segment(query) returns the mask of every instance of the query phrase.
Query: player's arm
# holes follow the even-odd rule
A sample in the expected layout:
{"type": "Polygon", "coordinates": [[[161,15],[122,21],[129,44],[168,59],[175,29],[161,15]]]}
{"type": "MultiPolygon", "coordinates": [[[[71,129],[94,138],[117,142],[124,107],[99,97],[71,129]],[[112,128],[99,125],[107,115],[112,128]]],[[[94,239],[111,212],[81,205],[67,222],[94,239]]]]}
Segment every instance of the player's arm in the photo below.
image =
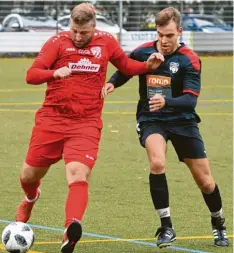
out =
{"type": "Polygon", "coordinates": [[[41,50],[32,65],[27,72],[26,79],[27,83],[32,84],[41,84],[45,82],[47,82],[53,79],[54,77],[55,70],[51,70],[50,68],[56,60],[58,56],[59,44],[58,40],[54,38],[56,38],[57,37],[52,37],[44,44],[41,50]]]}
{"type": "Polygon", "coordinates": [[[198,57],[193,59],[184,67],[183,84],[183,95],[179,97],[173,98],[166,98],[165,101],[165,107],[170,107],[183,109],[188,110],[195,109],[197,102],[197,97],[198,97],[200,93],[201,81],[201,63],[198,57]]]}
{"type": "Polygon", "coordinates": [[[174,98],[165,98],[165,107],[179,108],[180,109],[191,110],[195,108],[197,103],[197,96],[193,94],[189,93],[185,93],[184,95],[174,98]]]}
{"type": "MultiPolygon", "coordinates": [[[[134,76],[129,76],[125,75],[118,70],[111,76],[111,77],[108,81],[107,83],[109,83],[113,84],[114,88],[116,88],[120,87],[126,83],[129,79],[133,77],[134,76]]],[[[129,58],[130,58],[134,60],[136,60],[134,56],[135,56],[134,51],[132,51],[129,56],[129,58]]]]}
{"type": "MultiPolygon", "coordinates": [[[[109,46],[109,52],[111,55],[110,60],[113,65],[120,70],[115,73],[114,73],[110,79],[105,85],[102,90],[101,95],[102,99],[103,98],[108,94],[114,91],[114,89],[121,86],[127,82],[131,77],[135,75],[139,75],[155,69],[160,66],[160,65],[164,60],[164,56],[159,53],[155,53],[151,54],[149,58],[147,59],[146,66],[147,68],[144,67],[145,66],[145,62],[143,62],[137,61],[137,59],[133,57],[134,53],[134,50],[128,58],[127,56],[120,47],[117,43],[116,40],[110,48],[109,46]],[[143,69],[142,68],[143,65],[143,69]]],[[[111,43],[107,44],[111,46],[111,43]]]]}
{"type": "MultiPolygon", "coordinates": [[[[115,88],[121,87],[123,85],[131,78],[133,77],[125,75],[118,70],[111,76],[111,77],[104,86],[101,93],[101,97],[103,98],[107,95],[115,90],[115,88]]],[[[132,51],[129,56],[130,59],[136,60],[135,57],[135,51],[132,51]]]]}
{"type": "Polygon", "coordinates": [[[149,101],[149,105],[150,111],[156,111],[164,107],[167,108],[173,108],[189,111],[193,110],[196,106],[197,102],[197,96],[193,94],[189,93],[186,93],[181,96],[174,98],[165,98],[162,96],[157,94],[157,96],[151,97],[149,101]]]}
{"type": "Polygon", "coordinates": [[[131,78],[133,77],[131,76],[127,76],[123,74],[119,71],[116,71],[111,77],[108,81],[107,83],[112,83],[115,89],[116,88],[121,87],[123,85],[131,78]]]}
{"type": "Polygon", "coordinates": [[[117,70],[105,84],[103,88],[102,87],[101,96],[103,98],[116,89],[114,88],[120,87],[126,83],[132,76],[126,76],[119,71],[117,70]]]}
{"type": "Polygon", "coordinates": [[[187,111],[191,111],[191,110],[195,109],[197,102],[197,97],[199,96],[201,84],[201,79],[200,75],[201,71],[201,63],[199,59],[200,58],[194,58],[193,60],[188,62],[184,67],[183,72],[183,95],[175,98],[165,98],[161,96],[156,96],[151,98],[149,102],[150,107],[150,111],[156,111],[164,107],[167,108],[175,108],[187,111]]]}
{"type": "Polygon", "coordinates": [[[111,63],[125,75],[131,76],[138,75],[157,69],[161,64],[164,60],[164,56],[159,53],[154,53],[148,58],[146,62],[140,62],[132,59],[127,56],[119,46],[115,52],[114,60],[112,58],[111,63]]]}
{"type": "Polygon", "coordinates": [[[139,62],[130,58],[124,53],[120,47],[117,47],[115,51],[112,56],[111,60],[110,60],[113,65],[123,74],[127,76],[132,76],[142,74],[150,70],[148,68],[146,62],[139,62]]]}
{"type": "Polygon", "coordinates": [[[160,54],[158,53],[154,53],[148,58],[147,62],[140,62],[132,59],[127,56],[122,49],[118,43],[115,38],[109,38],[109,40],[107,44],[108,47],[109,57],[110,62],[122,73],[127,76],[133,76],[142,74],[157,68],[164,61],[164,57],[160,54]]]}
{"type": "MultiPolygon", "coordinates": [[[[102,87],[101,96],[103,98],[116,89],[114,88],[120,87],[126,83],[129,79],[133,77],[134,76],[131,76],[125,75],[118,70],[117,70],[105,84],[103,88],[102,87]]],[[[132,51],[128,57],[134,60],[134,51],[132,51]]]]}

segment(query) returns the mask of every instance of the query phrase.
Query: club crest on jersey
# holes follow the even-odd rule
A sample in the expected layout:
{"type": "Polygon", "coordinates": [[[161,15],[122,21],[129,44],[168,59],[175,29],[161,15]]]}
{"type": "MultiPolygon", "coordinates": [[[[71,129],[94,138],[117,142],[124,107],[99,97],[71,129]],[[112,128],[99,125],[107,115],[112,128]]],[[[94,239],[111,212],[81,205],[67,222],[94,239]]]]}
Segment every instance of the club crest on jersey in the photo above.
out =
{"type": "Polygon", "coordinates": [[[170,65],[170,69],[172,73],[176,73],[178,71],[179,67],[179,63],[173,62],[171,62],[170,65]]]}
{"type": "Polygon", "coordinates": [[[101,47],[92,47],[91,50],[92,53],[95,57],[100,58],[101,56],[101,47]]]}
{"type": "Polygon", "coordinates": [[[68,66],[73,72],[98,72],[100,68],[100,64],[93,64],[89,59],[85,58],[84,58],[80,60],[76,63],[69,63],[68,66]]]}

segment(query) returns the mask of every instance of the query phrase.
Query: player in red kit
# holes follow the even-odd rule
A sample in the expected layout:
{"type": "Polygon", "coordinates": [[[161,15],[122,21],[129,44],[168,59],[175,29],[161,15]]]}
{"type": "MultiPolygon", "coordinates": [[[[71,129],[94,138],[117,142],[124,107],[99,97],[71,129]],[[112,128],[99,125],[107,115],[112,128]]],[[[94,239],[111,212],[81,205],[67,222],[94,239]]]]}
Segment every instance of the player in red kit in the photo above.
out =
{"type": "Polygon", "coordinates": [[[69,32],[62,32],[52,37],[45,43],[33,64],[28,71],[26,79],[28,83],[37,85],[47,82],[46,96],[42,106],[37,112],[27,155],[21,173],[21,185],[25,193],[25,198],[18,207],[16,215],[16,221],[25,222],[29,220],[33,206],[40,196],[40,181],[47,172],[50,166],[63,158],[66,166],[66,175],[69,187],[69,191],[65,208],[66,214],[65,229],[61,253],[72,253],[82,234],[81,220],[85,212],[88,200],[88,177],[97,158],[102,127],[101,113],[103,106],[103,99],[100,95],[105,82],[107,67],[109,61],[124,74],[132,76],[140,74],[156,68],[160,65],[163,59],[155,54],[151,55],[146,62],[139,62],[131,59],[126,56],[113,36],[108,33],[100,31],[95,28],[96,18],[93,6],[84,2],[73,9],[71,15],[71,28],[69,32]]]}

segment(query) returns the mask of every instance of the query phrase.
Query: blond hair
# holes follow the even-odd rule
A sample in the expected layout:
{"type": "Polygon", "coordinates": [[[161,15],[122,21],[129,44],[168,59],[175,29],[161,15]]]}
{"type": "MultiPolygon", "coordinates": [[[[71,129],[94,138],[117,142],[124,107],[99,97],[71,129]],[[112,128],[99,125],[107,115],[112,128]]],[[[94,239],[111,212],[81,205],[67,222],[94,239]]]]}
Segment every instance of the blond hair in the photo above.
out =
{"type": "Polygon", "coordinates": [[[162,26],[164,26],[168,24],[171,20],[175,22],[178,29],[181,25],[181,16],[180,12],[175,8],[173,7],[169,7],[164,9],[163,10],[156,14],[155,21],[156,27],[157,25],[162,26]]]}
{"type": "Polygon", "coordinates": [[[75,24],[82,25],[83,25],[91,21],[93,21],[93,24],[96,25],[96,12],[94,6],[90,3],[83,3],[74,7],[71,13],[71,18],[75,24]]]}

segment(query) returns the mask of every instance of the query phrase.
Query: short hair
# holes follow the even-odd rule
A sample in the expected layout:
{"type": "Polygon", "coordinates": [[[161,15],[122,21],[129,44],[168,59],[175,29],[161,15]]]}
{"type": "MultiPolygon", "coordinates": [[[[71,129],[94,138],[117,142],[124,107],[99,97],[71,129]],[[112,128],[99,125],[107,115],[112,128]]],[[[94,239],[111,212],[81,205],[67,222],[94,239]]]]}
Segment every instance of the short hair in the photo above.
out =
{"type": "Polygon", "coordinates": [[[93,21],[93,24],[96,25],[96,12],[94,6],[90,3],[83,3],[74,7],[72,11],[71,12],[71,18],[75,24],[82,25],[83,25],[91,21],[93,21]]]}
{"type": "Polygon", "coordinates": [[[160,26],[164,26],[167,25],[172,19],[176,24],[178,29],[181,25],[181,15],[177,8],[172,7],[168,7],[157,13],[155,17],[155,24],[160,26]]]}

